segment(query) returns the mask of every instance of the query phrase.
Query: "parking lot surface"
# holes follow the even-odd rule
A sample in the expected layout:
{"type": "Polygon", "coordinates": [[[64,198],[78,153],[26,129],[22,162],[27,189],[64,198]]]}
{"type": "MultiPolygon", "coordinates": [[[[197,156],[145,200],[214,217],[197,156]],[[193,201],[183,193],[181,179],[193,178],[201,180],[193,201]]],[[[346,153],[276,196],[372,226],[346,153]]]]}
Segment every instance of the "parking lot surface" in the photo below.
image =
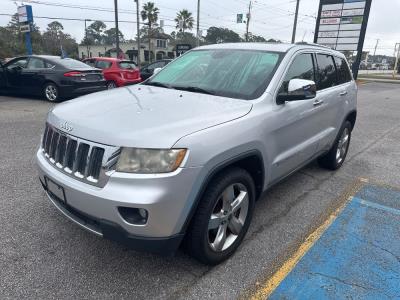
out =
{"type": "Polygon", "coordinates": [[[400,276],[400,242],[396,237],[400,231],[400,192],[392,188],[371,184],[365,184],[348,202],[333,222],[287,276],[271,294],[269,299],[395,299],[400,297],[400,288],[399,284],[400,276]]]}
{"type": "Polygon", "coordinates": [[[34,156],[43,130],[46,113],[52,105],[39,99],[34,99],[0,96],[0,183],[0,268],[1,272],[0,289],[0,299],[28,298],[32,299],[71,298],[120,298],[141,299],[164,298],[200,299],[215,298],[229,299],[250,296],[285,262],[311,232],[315,230],[340,205],[347,194],[361,178],[397,187],[400,187],[400,117],[400,84],[369,83],[360,86],[358,116],[347,159],[343,167],[335,172],[327,172],[313,163],[272,188],[257,202],[252,224],[243,244],[232,258],[216,267],[203,266],[181,252],[174,257],[163,257],[133,251],[115,243],[97,237],[83,230],[60,215],[47,199],[38,182],[34,156]]]}

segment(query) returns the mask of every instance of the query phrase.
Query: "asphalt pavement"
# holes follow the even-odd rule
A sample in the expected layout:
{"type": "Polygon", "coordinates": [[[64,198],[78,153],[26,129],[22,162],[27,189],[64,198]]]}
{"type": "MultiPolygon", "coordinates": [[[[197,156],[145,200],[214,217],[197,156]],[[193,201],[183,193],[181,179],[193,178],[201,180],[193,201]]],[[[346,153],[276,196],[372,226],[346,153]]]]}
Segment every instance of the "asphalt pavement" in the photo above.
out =
{"type": "Polygon", "coordinates": [[[205,267],[180,251],[175,257],[162,257],[150,254],[136,252],[118,244],[100,238],[83,230],[60,215],[47,199],[38,181],[34,156],[43,130],[46,113],[52,105],[43,100],[0,96],[0,299],[7,299],[72,299],[109,299],[113,298],[146,299],[222,299],[247,298],[286,260],[297,246],[339,205],[346,193],[361,178],[400,187],[400,85],[379,83],[368,83],[360,86],[358,116],[347,159],[343,167],[334,173],[321,169],[314,163],[293,175],[274,187],[257,203],[254,218],[244,243],[230,260],[215,267],[205,267]]]}

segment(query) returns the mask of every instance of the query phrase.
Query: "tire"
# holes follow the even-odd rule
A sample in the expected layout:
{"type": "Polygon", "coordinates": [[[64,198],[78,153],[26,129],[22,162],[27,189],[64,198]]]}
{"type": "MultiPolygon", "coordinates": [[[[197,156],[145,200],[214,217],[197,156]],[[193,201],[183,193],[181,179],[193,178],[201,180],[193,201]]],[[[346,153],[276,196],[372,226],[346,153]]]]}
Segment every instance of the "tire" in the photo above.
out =
{"type": "Polygon", "coordinates": [[[50,102],[58,102],[62,99],[61,98],[59,94],[59,90],[58,86],[54,83],[53,82],[49,82],[44,85],[43,91],[45,99],[50,102]]]}
{"type": "Polygon", "coordinates": [[[347,155],[350,143],[351,137],[352,126],[349,121],[345,121],[341,128],[334,144],[328,153],[318,159],[318,162],[321,167],[331,170],[336,170],[340,168],[343,164],[347,155]]]}
{"type": "Polygon", "coordinates": [[[186,250],[190,255],[204,264],[215,265],[229,258],[236,250],[241,243],[247,231],[251,221],[254,208],[255,198],[255,186],[252,177],[245,170],[238,168],[231,168],[216,176],[210,183],[201,199],[195,214],[189,227],[184,243],[186,250]],[[234,205],[235,201],[239,205],[234,205]]]}
{"type": "Polygon", "coordinates": [[[111,89],[117,88],[117,86],[115,82],[114,81],[110,81],[108,82],[107,83],[107,88],[108,90],[111,89]]]}

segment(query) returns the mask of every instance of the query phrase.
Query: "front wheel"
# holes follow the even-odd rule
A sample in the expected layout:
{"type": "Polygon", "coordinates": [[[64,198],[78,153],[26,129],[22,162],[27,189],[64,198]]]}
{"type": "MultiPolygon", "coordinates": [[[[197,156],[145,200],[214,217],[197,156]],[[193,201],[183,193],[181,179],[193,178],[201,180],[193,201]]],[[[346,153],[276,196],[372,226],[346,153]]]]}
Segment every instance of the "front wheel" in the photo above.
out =
{"type": "Polygon", "coordinates": [[[224,261],[232,255],[241,243],[247,231],[251,221],[254,208],[255,198],[255,189],[253,180],[249,173],[242,169],[238,168],[233,168],[222,173],[212,180],[200,202],[189,229],[188,235],[186,237],[186,247],[190,255],[205,264],[214,265],[224,261]]]}
{"type": "Polygon", "coordinates": [[[346,158],[350,143],[352,126],[349,121],[345,121],[341,128],[337,139],[332,147],[328,153],[318,159],[318,163],[323,167],[330,170],[336,170],[340,168],[344,162],[345,158],[346,158]]]}
{"type": "Polygon", "coordinates": [[[59,90],[56,84],[52,83],[46,83],[44,87],[44,95],[46,99],[47,100],[51,102],[57,102],[60,100],[59,91],[59,90]]]}

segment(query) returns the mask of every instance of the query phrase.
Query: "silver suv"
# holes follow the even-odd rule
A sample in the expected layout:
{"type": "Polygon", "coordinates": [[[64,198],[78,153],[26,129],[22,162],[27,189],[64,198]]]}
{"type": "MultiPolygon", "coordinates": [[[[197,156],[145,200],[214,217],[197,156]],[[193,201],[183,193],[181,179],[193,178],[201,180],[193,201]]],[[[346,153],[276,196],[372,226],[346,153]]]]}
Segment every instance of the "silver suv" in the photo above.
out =
{"type": "Polygon", "coordinates": [[[356,118],[356,103],[357,89],[344,56],[340,53],[321,46],[309,44],[284,44],[238,43],[199,47],[181,56],[142,84],[89,95],[57,105],[49,112],[41,145],[37,155],[41,183],[52,203],[67,217],[84,228],[100,236],[124,243],[136,249],[169,254],[174,253],[181,243],[193,257],[207,264],[217,264],[232,255],[242,241],[251,222],[255,202],[266,189],[317,158],[322,167],[332,170],[338,169],[345,160],[356,118]]]}

